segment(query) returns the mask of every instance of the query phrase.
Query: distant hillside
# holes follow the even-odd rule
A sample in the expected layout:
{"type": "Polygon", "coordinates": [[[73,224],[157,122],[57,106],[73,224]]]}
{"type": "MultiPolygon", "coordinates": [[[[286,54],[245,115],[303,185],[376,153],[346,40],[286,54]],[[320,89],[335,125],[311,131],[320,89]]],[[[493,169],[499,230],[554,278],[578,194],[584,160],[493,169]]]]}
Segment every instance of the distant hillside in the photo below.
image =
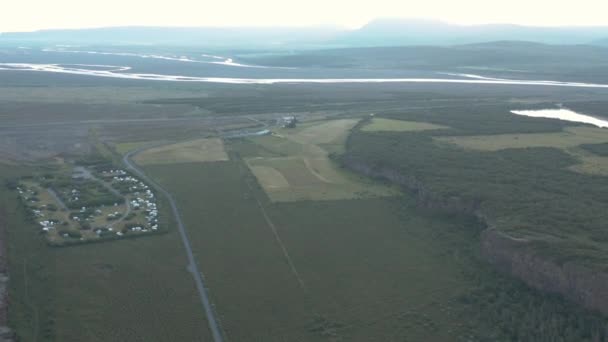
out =
{"type": "Polygon", "coordinates": [[[225,48],[319,49],[324,48],[390,46],[435,45],[443,46],[500,41],[526,41],[551,44],[589,44],[595,42],[608,44],[608,27],[533,27],[503,24],[467,26],[450,24],[438,21],[406,19],[377,19],[358,29],[349,30],[332,27],[286,27],[262,28],[242,27],[224,28],[202,27],[118,27],[70,30],[45,30],[33,32],[0,33],[0,43],[23,42],[47,44],[108,45],[122,44],[127,45],[148,45],[152,44],[169,45],[209,46],[225,48]]]}
{"type": "Polygon", "coordinates": [[[582,66],[586,65],[608,64],[608,48],[589,45],[551,45],[538,43],[515,41],[500,41],[496,42],[447,46],[414,46],[368,47],[331,49],[262,57],[253,60],[257,63],[263,64],[296,67],[309,66],[340,67],[395,68],[456,67],[477,67],[481,66],[512,69],[517,67],[525,69],[529,65],[539,66],[578,64],[582,66]]]}
{"type": "Polygon", "coordinates": [[[348,33],[337,39],[337,43],[354,46],[379,46],[402,45],[445,45],[464,44],[507,40],[528,41],[553,44],[587,44],[599,39],[608,37],[608,26],[604,27],[535,27],[506,24],[476,25],[469,26],[448,24],[440,21],[409,19],[379,19],[371,22],[359,29],[348,33]]]}
{"type": "Polygon", "coordinates": [[[604,38],[606,39],[600,39],[593,42],[593,44],[601,46],[608,46],[608,38],[604,38]]]}
{"type": "Polygon", "coordinates": [[[450,46],[424,46],[367,47],[331,49],[284,54],[279,54],[248,58],[244,55],[240,58],[254,64],[290,67],[317,67],[410,70],[421,70],[484,75],[498,77],[580,81],[584,80],[601,83],[608,82],[608,47],[588,45],[553,45],[529,42],[501,41],[496,42],[450,46]]]}
{"type": "Polygon", "coordinates": [[[330,40],[344,32],[340,29],[329,27],[318,27],[296,28],[292,27],[278,28],[250,28],[244,27],[236,28],[190,27],[109,27],[105,28],[62,30],[44,30],[32,32],[13,32],[0,34],[0,42],[20,42],[91,45],[117,44],[128,45],[146,45],[151,44],[231,47],[291,47],[299,45],[312,45],[330,40]]]}

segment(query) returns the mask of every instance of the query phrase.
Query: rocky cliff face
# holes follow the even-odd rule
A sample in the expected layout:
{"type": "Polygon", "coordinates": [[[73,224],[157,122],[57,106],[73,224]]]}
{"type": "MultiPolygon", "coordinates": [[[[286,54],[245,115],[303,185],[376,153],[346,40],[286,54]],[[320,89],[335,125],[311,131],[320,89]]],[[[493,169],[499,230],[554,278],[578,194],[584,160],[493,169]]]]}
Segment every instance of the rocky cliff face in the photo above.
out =
{"type": "Polygon", "coordinates": [[[569,299],[580,304],[589,309],[608,314],[608,274],[596,272],[579,264],[572,262],[560,264],[536,254],[530,242],[522,239],[516,239],[505,234],[494,228],[490,228],[481,233],[481,248],[483,256],[500,270],[511,274],[519,278],[530,286],[547,292],[560,294],[569,299]]]}
{"type": "Polygon", "coordinates": [[[388,167],[372,166],[364,162],[345,156],[340,161],[343,166],[348,168],[356,172],[372,178],[388,180],[405,188],[416,195],[418,203],[427,208],[443,210],[448,212],[472,214],[480,217],[479,208],[479,203],[474,201],[468,201],[458,197],[445,197],[439,196],[433,193],[421,182],[414,177],[405,175],[398,171],[388,167]]]}
{"type": "MultiPolygon", "coordinates": [[[[596,272],[579,264],[571,262],[560,264],[541,256],[536,253],[530,241],[511,237],[494,228],[490,227],[484,230],[481,235],[481,249],[483,257],[500,270],[519,278],[531,287],[547,292],[560,294],[566,298],[578,303],[589,309],[608,314],[608,274],[596,272]]],[[[413,177],[405,175],[396,170],[385,166],[371,165],[344,155],[340,160],[343,166],[368,177],[384,179],[400,185],[416,194],[420,204],[430,208],[470,214],[474,215],[488,226],[488,219],[480,210],[479,203],[472,201],[466,201],[460,198],[442,198],[432,193],[419,181],[413,177]]]]}

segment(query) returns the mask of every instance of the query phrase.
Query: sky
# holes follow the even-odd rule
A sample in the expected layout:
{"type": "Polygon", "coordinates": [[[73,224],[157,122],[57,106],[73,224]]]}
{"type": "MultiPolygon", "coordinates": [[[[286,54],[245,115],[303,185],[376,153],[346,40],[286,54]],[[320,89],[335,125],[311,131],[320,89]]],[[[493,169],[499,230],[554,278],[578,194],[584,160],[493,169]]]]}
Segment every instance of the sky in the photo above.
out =
{"type": "Polygon", "coordinates": [[[608,18],[605,14],[608,7],[607,0],[401,0],[204,0],[32,0],[3,0],[0,9],[0,32],[23,31],[58,28],[78,28],[143,25],[148,26],[314,26],[325,25],[356,28],[376,18],[385,17],[426,18],[461,24],[507,23],[541,26],[580,25],[608,25],[608,18]]]}

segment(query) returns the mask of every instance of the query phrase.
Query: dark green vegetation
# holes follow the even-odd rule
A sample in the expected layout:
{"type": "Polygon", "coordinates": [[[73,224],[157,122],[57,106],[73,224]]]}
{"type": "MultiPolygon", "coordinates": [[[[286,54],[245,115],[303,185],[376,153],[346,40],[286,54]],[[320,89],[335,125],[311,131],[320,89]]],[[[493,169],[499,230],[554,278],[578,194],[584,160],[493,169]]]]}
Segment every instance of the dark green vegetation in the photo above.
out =
{"type": "MultiPolygon", "coordinates": [[[[367,341],[371,340],[452,341],[482,340],[589,341],[603,332],[603,320],[551,296],[541,296],[518,282],[497,274],[479,257],[479,223],[459,215],[443,215],[436,211],[419,211],[410,197],[383,199],[271,203],[239,158],[227,162],[199,163],[147,166],[146,170],[174,194],[182,211],[195,250],[207,280],[227,337],[234,341],[249,340],[277,341],[290,340],[318,341],[329,340],[367,341]]],[[[245,145],[248,156],[255,155],[250,146],[236,142],[232,152],[240,152],[245,145]]]]}
{"type": "MultiPolygon", "coordinates": [[[[604,269],[608,256],[605,252],[605,244],[608,239],[605,228],[608,200],[608,180],[604,177],[578,174],[566,168],[578,162],[561,150],[550,148],[507,149],[494,152],[486,152],[467,150],[434,142],[431,135],[452,135],[501,133],[533,130],[541,133],[559,129],[555,121],[545,120],[533,120],[535,125],[528,124],[528,119],[517,118],[507,113],[491,115],[492,111],[486,111],[487,119],[475,125],[475,113],[463,108],[452,108],[450,114],[437,112],[427,117],[430,122],[447,125],[456,125],[456,117],[469,124],[465,131],[460,125],[458,130],[411,133],[380,133],[358,132],[350,137],[346,159],[362,162],[372,167],[393,169],[415,178],[424,185],[425,191],[440,199],[456,198],[473,210],[480,210],[492,225],[514,236],[530,238],[539,245],[539,249],[562,261],[573,260],[604,269]],[[501,118],[511,123],[504,124],[501,118]]],[[[405,112],[401,114],[385,114],[389,117],[419,121],[421,114],[405,112]]]]}
{"type": "Polygon", "coordinates": [[[111,205],[118,202],[121,203],[125,201],[120,197],[114,194],[105,187],[97,182],[92,180],[85,180],[76,182],[72,181],[67,177],[52,183],[51,186],[54,187],[64,203],[71,209],[79,209],[82,207],[94,207],[102,205],[111,205]],[[74,190],[80,194],[76,197],[71,196],[70,193],[74,190]]]}
{"type": "MultiPolygon", "coordinates": [[[[143,239],[136,239],[66,248],[51,248],[46,245],[45,238],[37,233],[40,228],[26,220],[26,211],[13,190],[8,191],[3,185],[0,190],[0,207],[8,222],[10,283],[9,296],[10,306],[9,323],[22,341],[162,341],[172,340],[194,341],[208,338],[205,321],[191,278],[185,269],[186,259],[176,232],[143,239]]],[[[0,176],[4,180],[38,171],[37,169],[12,167],[0,164],[0,176]]]]}
{"type": "Polygon", "coordinates": [[[516,41],[503,41],[478,44],[459,45],[442,47],[436,46],[399,46],[364,48],[354,48],[305,51],[293,54],[281,54],[252,58],[251,63],[297,67],[362,68],[409,70],[427,70],[521,79],[575,80],[605,83],[608,79],[607,66],[608,49],[606,47],[592,46],[547,45],[536,43],[516,41]]]}
{"type": "Polygon", "coordinates": [[[444,260],[442,247],[432,245],[432,236],[424,230],[431,226],[442,231],[457,230],[447,223],[440,223],[415,215],[397,200],[382,200],[303,202],[291,204],[271,204],[241,160],[208,164],[196,163],[167,166],[149,166],[145,169],[175,194],[190,232],[191,241],[206,277],[228,338],[235,341],[254,340],[266,341],[338,339],[360,341],[425,337],[429,340],[444,341],[454,334],[455,340],[464,339],[473,328],[458,317],[460,306],[455,302],[467,284],[457,272],[458,258],[444,260]],[[273,232],[275,228],[295,270],[291,269],[273,232]],[[421,240],[407,237],[414,232],[422,235],[421,240]],[[400,219],[401,209],[405,219],[400,219]]]}
{"type": "Polygon", "coordinates": [[[601,144],[585,144],[580,146],[583,147],[583,148],[597,155],[606,157],[607,155],[608,157],[608,143],[603,143],[601,144]]]}
{"type": "MultiPolygon", "coordinates": [[[[231,161],[147,166],[145,170],[174,194],[185,220],[191,242],[228,341],[495,341],[596,341],[604,332],[605,318],[585,311],[557,297],[544,295],[492,270],[480,257],[478,233],[485,227],[466,215],[448,215],[435,208],[424,210],[410,197],[271,203],[240,157],[275,157],[272,147],[231,139],[231,161]]],[[[604,232],[605,178],[575,174],[565,169],[577,160],[558,149],[542,148],[489,152],[469,151],[434,142],[432,136],[554,132],[575,124],[510,115],[509,109],[542,108],[564,102],[570,109],[595,103],[592,115],[601,111],[607,90],[504,86],[420,84],[233,85],[151,82],[38,73],[0,72],[0,159],[9,163],[32,166],[33,170],[1,165],[5,177],[27,174],[56,157],[87,155],[95,148],[117,161],[112,149],[124,151],[147,144],[206,137],[247,126],[256,129],[290,113],[303,121],[348,117],[362,118],[374,113],[381,117],[436,124],[450,128],[436,131],[363,133],[354,131],[345,156],[395,166],[405,174],[419,177],[432,194],[466,199],[497,216],[500,225],[534,238],[546,255],[592,264],[604,260],[604,232]]],[[[11,323],[23,341],[188,341],[209,340],[206,324],[177,232],[173,231],[153,237],[57,249],[47,248],[36,227],[26,222],[14,193],[1,190],[1,206],[8,211],[11,284],[11,323]]],[[[148,60],[120,57],[39,54],[28,55],[23,62],[131,64],[139,71],[229,76],[243,75],[243,70],[223,72],[190,64],[148,60]]],[[[444,65],[464,70],[483,47],[461,48],[473,52],[455,64],[439,64],[426,70],[446,71],[444,65]]],[[[322,68],[311,71],[310,76],[350,75],[350,71],[322,68]]],[[[381,76],[396,75],[389,60],[384,72],[381,65],[371,66],[381,76]]],[[[578,80],[592,79],[590,71],[603,63],[598,57],[578,80]]],[[[167,218],[167,203],[160,203],[161,217],[167,218]]],[[[496,59],[487,68],[507,68],[496,59]]],[[[528,67],[544,71],[543,60],[528,67]]],[[[574,78],[569,68],[558,79],[574,78]]],[[[518,55],[526,48],[512,43],[518,55]]],[[[331,152],[342,153],[342,146],[332,146],[331,152]]],[[[558,72],[557,60],[549,72],[558,72]]],[[[403,52],[395,47],[393,59],[403,52]]],[[[245,76],[261,75],[258,69],[245,76]]]]}

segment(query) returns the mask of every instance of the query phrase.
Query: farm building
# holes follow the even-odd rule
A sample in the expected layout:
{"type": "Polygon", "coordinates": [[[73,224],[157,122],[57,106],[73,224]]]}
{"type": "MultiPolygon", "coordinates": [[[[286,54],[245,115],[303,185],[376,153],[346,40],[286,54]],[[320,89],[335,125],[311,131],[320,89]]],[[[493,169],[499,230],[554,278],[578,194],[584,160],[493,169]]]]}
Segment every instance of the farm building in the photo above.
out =
{"type": "Polygon", "coordinates": [[[297,119],[295,116],[286,116],[282,118],[282,124],[284,128],[294,128],[296,127],[297,119]]]}

